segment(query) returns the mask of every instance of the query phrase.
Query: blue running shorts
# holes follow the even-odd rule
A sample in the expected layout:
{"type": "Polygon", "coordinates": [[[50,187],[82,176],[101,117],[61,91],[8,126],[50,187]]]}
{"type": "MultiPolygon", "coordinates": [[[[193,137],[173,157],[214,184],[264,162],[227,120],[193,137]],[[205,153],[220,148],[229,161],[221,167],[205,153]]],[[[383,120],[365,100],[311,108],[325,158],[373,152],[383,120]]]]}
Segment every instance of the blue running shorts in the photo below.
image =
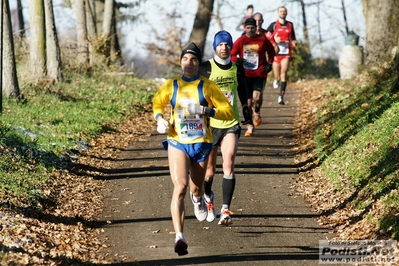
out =
{"type": "Polygon", "coordinates": [[[205,161],[208,157],[212,149],[212,143],[208,143],[204,142],[188,144],[183,144],[176,141],[177,140],[168,139],[163,142],[164,149],[167,151],[168,149],[168,145],[173,146],[173,147],[182,151],[188,155],[191,161],[197,162],[201,162],[205,161]]]}

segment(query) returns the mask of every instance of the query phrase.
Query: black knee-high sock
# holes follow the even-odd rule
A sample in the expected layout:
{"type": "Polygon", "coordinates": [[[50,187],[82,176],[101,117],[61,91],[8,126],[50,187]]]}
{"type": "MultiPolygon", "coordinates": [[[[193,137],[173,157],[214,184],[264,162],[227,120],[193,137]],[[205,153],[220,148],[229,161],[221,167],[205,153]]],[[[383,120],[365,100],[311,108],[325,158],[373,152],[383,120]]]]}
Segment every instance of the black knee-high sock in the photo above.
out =
{"type": "Polygon", "coordinates": [[[227,205],[229,207],[231,203],[235,187],[236,180],[235,179],[235,174],[230,175],[232,176],[228,176],[224,175],[222,181],[223,199],[223,205],[227,205]]]}
{"type": "Polygon", "coordinates": [[[283,96],[284,96],[286,88],[287,82],[285,81],[283,82],[281,82],[280,89],[280,95],[283,96]]]}
{"type": "Polygon", "coordinates": [[[212,179],[206,180],[204,182],[204,190],[205,194],[209,196],[211,195],[211,191],[213,182],[213,178],[210,178],[212,179]]]}

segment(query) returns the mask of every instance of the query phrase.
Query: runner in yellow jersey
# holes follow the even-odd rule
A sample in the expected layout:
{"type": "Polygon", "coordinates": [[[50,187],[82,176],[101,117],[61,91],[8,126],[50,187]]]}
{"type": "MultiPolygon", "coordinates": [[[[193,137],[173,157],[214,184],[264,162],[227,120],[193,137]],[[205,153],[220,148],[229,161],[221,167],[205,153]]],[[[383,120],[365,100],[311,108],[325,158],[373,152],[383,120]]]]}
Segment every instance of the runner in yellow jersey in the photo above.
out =
{"type": "Polygon", "coordinates": [[[234,113],[229,102],[214,82],[198,74],[198,70],[202,59],[201,50],[192,42],[188,47],[182,51],[180,62],[183,74],[173,79],[167,80],[155,95],[152,102],[154,116],[157,121],[157,132],[162,133],[168,133],[165,147],[167,148],[170,174],[174,187],[171,202],[171,215],[176,235],[175,239],[174,250],[178,255],[184,255],[188,253],[187,249],[188,245],[183,234],[184,220],[184,200],[188,184],[190,189],[190,196],[194,206],[194,211],[198,220],[202,221],[206,219],[208,213],[203,196],[203,184],[209,155],[212,149],[213,138],[210,126],[210,118],[225,120],[233,119],[234,113]],[[164,110],[169,104],[173,107],[169,122],[164,119],[164,110]]]}

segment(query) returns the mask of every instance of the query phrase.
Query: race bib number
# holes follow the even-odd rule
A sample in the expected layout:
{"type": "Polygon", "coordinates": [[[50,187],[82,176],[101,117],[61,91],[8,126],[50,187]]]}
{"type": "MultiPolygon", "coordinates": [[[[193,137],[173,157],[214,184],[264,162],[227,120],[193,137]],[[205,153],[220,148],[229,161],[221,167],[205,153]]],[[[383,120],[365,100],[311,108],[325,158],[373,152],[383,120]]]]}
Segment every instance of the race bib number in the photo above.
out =
{"type": "Polygon", "coordinates": [[[278,42],[279,51],[280,49],[279,54],[281,55],[285,55],[289,54],[289,42],[280,42],[279,44],[278,42]]]}
{"type": "Polygon", "coordinates": [[[245,69],[254,70],[256,70],[258,68],[259,60],[259,55],[256,53],[252,53],[248,52],[250,53],[244,53],[244,57],[245,61],[244,66],[245,69]]]}
{"type": "Polygon", "coordinates": [[[186,117],[177,119],[177,129],[180,139],[183,140],[187,141],[194,140],[198,138],[204,138],[206,135],[206,128],[205,128],[203,116],[201,116],[195,115],[197,116],[190,117],[186,117]]]}

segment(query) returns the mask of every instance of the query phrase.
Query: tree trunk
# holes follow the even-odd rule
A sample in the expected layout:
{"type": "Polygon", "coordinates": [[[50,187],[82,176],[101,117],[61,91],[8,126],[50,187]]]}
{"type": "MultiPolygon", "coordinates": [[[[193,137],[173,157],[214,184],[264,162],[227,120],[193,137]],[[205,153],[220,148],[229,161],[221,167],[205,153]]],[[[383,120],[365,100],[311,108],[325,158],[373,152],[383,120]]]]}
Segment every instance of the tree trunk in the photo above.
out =
{"type": "Polygon", "coordinates": [[[22,5],[21,0],[17,0],[17,8],[18,18],[19,32],[19,36],[23,39],[25,36],[25,26],[23,13],[23,9],[22,5]]]}
{"type": "Polygon", "coordinates": [[[46,43],[45,38],[45,30],[44,11],[43,0],[29,0],[30,27],[30,71],[33,79],[43,79],[46,75],[46,56],[45,47],[46,43]]]}
{"type": "Polygon", "coordinates": [[[349,29],[346,15],[346,11],[345,7],[344,0],[341,0],[343,15],[345,25],[346,33],[347,34],[349,33],[349,29]]]}
{"type": "Polygon", "coordinates": [[[188,42],[193,42],[202,50],[200,51],[204,51],[205,41],[206,43],[206,37],[209,29],[210,21],[211,21],[214,2],[214,0],[198,0],[198,6],[193,27],[193,29],[190,36],[190,41],[188,42]]]}
{"type": "Polygon", "coordinates": [[[88,63],[88,50],[86,38],[87,34],[86,25],[86,19],[85,2],[82,0],[71,0],[72,5],[75,16],[76,26],[76,30],[77,52],[77,58],[79,63],[84,65],[88,63]]]}
{"type": "Polygon", "coordinates": [[[10,10],[8,0],[0,0],[3,1],[3,6],[2,17],[3,27],[2,38],[0,38],[0,42],[2,42],[3,51],[1,64],[2,68],[2,79],[1,83],[2,91],[3,95],[7,98],[18,98],[20,94],[19,86],[17,76],[16,66],[14,52],[13,38],[11,22],[10,10]]]}
{"type": "Polygon", "coordinates": [[[94,0],[85,0],[86,2],[85,8],[86,10],[86,14],[87,36],[88,43],[89,57],[89,61],[91,66],[92,66],[96,65],[98,61],[96,53],[96,47],[98,44],[97,36],[96,17],[96,11],[95,13],[96,4],[94,0]]]}
{"type": "Polygon", "coordinates": [[[112,28],[111,26],[112,32],[111,30],[112,38],[112,47],[111,51],[114,59],[116,63],[122,66],[124,64],[123,60],[122,53],[121,49],[117,32],[117,27],[116,25],[117,23],[115,14],[112,19],[112,28]]]}
{"type": "Polygon", "coordinates": [[[45,11],[46,29],[46,42],[47,64],[47,73],[48,77],[54,81],[61,81],[62,77],[61,66],[61,57],[56,28],[54,23],[53,0],[44,0],[45,11]]]}
{"type": "Polygon", "coordinates": [[[215,11],[213,15],[215,20],[218,25],[220,30],[223,30],[224,28],[221,16],[221,11],[223,8],[224,0],[217,0],[216,9],[216,13],[215,11]]]}
{"type": "Polygon", "coordinates": [[[321,32],[321,28],[320,13],[320,3],[317,3],[317,17],[318,33],[318,38],[319,44],[322,44],[323,41],[321,32]]]}
{"type": "Polygon", "coordinates": [[[104,1],[96,1],[95,8],[96,25],[97,33],[98,36],[102,36],[103,35],[102,31],[104,16],[104,8],[105,10],[104,4],[105,6],[104,1]]]}
{"type": "Polygon", "coordinates": [[[399,5],[398,0],[362,0],[363,8],[366,24],[366,44],[365,63],[368,67],[373,65],[377,66],[381,63],[387,60],[392,60],[393,54],[397,49],[398,45],[399,29],[399,5]]]}
{"type": "Polygon", "coordinates": [[[105,44],[104,55],[106,59],[107,65],[110,63],[111,42],[112,26],[113,17],[114,13],[114,0],[105,0],[104,13],[103,26],[103,30],[102,34],[104,43],[105,44]]]}
{"type": "Polygon", "coordinates": [[[303,26],[303,31],[305,43],[304,44],[308,51],[310,51],[310,41],[308,32],[307,21],[306,15],[305,4],[303,0],[300,1],[300,2],[302,14],[303,26]]]}

